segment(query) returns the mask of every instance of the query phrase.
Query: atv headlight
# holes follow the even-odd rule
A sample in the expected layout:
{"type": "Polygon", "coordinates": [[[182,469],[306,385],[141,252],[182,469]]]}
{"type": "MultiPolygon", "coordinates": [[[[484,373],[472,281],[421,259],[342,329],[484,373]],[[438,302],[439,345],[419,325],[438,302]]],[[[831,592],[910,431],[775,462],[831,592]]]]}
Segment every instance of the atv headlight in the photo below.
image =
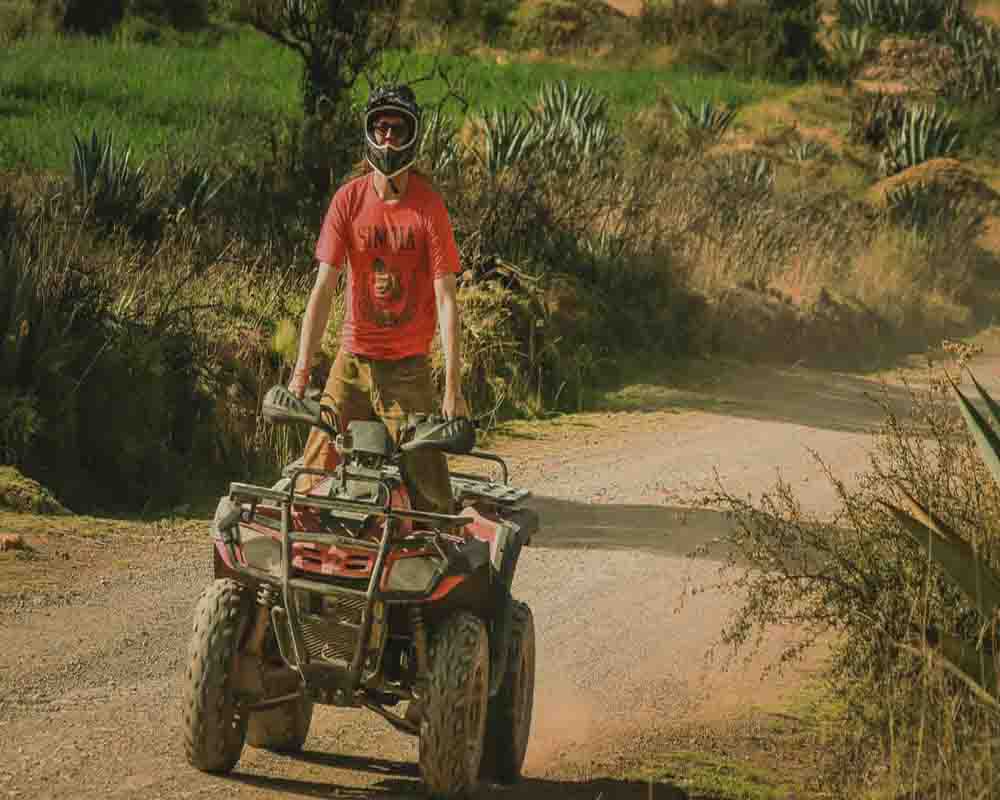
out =
{"type": "Polygon", "coordinates": [[[281,544],[269,536],[250,531],[242,535],[242,549],[244,557],[248,565],[257,569],[275,574],[280,574],[281,558],[281,544]]]}
{"type": "Polygon", "coordinates": [[[437,556],[414,556],[397,559],[393,562],[387,578],[386,591],[395,591],[419,593],[424,593],[430,590],[443,568],[443,560],[437,556]]]}

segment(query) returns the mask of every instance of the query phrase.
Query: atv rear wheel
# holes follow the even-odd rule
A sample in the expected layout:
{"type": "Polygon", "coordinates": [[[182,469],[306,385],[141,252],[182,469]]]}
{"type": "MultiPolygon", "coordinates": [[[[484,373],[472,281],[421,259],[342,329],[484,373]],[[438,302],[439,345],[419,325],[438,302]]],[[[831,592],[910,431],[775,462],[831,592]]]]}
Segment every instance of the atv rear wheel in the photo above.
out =
{"type": "Polygon", "coordinates": [[[520,601],[513,601],[513,618],[511,632],[511,648],[506,671],[499,690],[489,703],[481,777],[506,784],[519,780],[527,748],[532,716],[535,667],[535,636],[531,608],[520,601]]]}
{"type": "Polygon", "coordinates": [[[489,689],[489,649],[486,628],[480,619],[466,612],[459,612],[448,618],[434,634],[425,709],[419,736],[419,761],[424,782],[432,798],[453,798],[465,796],[476,789],[482,757],[489,689]]]}
{"type": "Polygon", "coordinates": [[[188,667],[183,702],[184,744],[188,762],[203,772],[229,772],[240,758],[245,739],[247,723],[246,716],[240,713],[232,686],[232,669],[249,616],[251,598],[244,588],[233,580],[219,579],[208,586],[202,594],[196,609],[193,630],[188,649],[188,667]]]}

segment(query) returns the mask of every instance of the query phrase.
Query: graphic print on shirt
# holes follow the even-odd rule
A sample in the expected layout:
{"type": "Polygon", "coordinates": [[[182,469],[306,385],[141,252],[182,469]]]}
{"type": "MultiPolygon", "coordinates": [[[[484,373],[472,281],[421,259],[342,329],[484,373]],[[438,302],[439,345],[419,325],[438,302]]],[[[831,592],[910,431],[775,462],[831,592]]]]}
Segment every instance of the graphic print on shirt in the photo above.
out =
{"type": "Polygon", "coordinates": [[[380,251],[386,256],[378,255],[373,258],[370,274],[362,283],[361,305],[364,316],[380,328],[390,328],[404,325],[412,319],[416,310],[416,298],[413,292],[407,291],[410,275],[405,275],[391,264],[391,252],[416,251],[416,237],[412,226],[386,226],[374,225],[362,227],[359,232],[366,249],[380,251]]]}

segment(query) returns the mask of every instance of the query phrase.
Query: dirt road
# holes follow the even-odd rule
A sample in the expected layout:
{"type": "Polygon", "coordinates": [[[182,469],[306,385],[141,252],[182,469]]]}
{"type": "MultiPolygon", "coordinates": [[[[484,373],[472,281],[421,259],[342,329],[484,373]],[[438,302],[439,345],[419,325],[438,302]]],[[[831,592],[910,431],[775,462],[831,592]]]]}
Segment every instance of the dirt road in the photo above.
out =
{"type": "MultiPolygon", "coordinates": [[[[721,380],[692,381],[685,391],[655,390],[655,411],[581,415],[525,429],[500,445],[519,483],[535,490],[545,529],[522,557],[514,591],[534,607],[538,637],[538,668],[535,718],[524,783],[503,793],[508,797],[647,798],[647,786],[621,780],[599,766],[621,752],[636,757],[685,720],[724,718],[793,690],[794,678],[761,682],[751,670],[722,673],[703,659],[734,599],[705,591],[680,603],[685,578],[712,580],[717,565],[683,557],[694,545],[722,533],[725,522],[716,512],[692,508],[715,472],[734,493],[757,492],[772,485],[778,468],[809,508],[830,510],[835,498],[808,451],[817,450],[843,478],[864,467],[869,429],[881,416],[864,393],[879,391],[874,380],[805,371],[744,368],[721,380]]],[[[249,748],[229,778],[205,776],[188,767],[182,754],[178,709],[179,688],[193,605],[209,578],[210,548],[204,520],[170,521],[154,527],[117,529],[114,522],[82,519],[68,529],[35,517],[27,530],[36,558],[24,565],[60,576],[49,590],[16,594],[0,589],[0,798],[407,797],[419,794],[415,741],[395,732],[373,715],[318,708],[304,754],[285,758],[249,748]]],[[[0,527],[26,529],[26,518],[3,515],[0,527]]],[[[977,374],[988,380],[1000,374],[996,361],[977,374]]]]}

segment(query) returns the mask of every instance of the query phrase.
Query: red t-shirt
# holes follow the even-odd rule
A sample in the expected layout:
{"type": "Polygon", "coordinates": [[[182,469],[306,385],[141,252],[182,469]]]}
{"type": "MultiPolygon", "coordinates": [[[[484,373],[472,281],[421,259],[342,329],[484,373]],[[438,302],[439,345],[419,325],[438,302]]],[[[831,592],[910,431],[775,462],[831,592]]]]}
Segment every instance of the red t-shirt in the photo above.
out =
{"type": "Polygon", "coordinates": [[[378,359],[393,360],[428,353],[436,328],[437,318],[433,279],[460,271],[460,260],[448,214],[440,195],[421,176],[411,173],[403,199],[389,203],[378,197],[371,172],[342,186],[334,195],[325,218],[315,252],[316,259],[337,268],[349,264],[345,314],[340,345],[352,353],[378,359]]]}

